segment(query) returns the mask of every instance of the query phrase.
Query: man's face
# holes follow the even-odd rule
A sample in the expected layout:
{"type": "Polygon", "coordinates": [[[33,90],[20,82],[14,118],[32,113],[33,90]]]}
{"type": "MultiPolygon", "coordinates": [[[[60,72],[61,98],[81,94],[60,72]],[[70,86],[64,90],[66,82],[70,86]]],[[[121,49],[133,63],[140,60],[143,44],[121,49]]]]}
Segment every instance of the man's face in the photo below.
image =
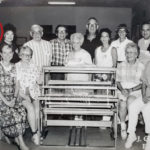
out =
{"type": "Polygon", "coordinates": [[[31,35],[33,39],[33,40],[38,41],[40,41],[42,37],[43,33],[39,28],[35,28],[32,32],[31,30],[31,35]]]}
{"type": "Polygon", "coordinates": [[[150,37],[150,24],[144,24],[142,27],[142,35],[144,39],[149,39],[150,37]]]}
{"type": "Polygon", "coordinates": [[[138,53],[136,49],[137,48],[132,47],[128,47],[130,48],[127,48],[125,53],[126,57],[126,58],[129,63],[132,62],[136,61],[136,60],[138,53]]]}
{"type": "Polygon", "coordinates": [[[66,29],[63,27],[59,27],[58,30],[58,34],[57,32],[58,39],[63,40],[65,40],[66,36],[67,36],[66,29]]]}
{"type": "Polygon", "coordinates": [[[87,25],[87,30],[90,32],[88,33],[95,34],[98,29],[98,25],[96,20],[92,19],[90,19],[87,25]]]}
{"type": "Polygon", "coordinates": [[[121,39],[125,39],[127,34],[125,28],[120,28],[118,32],[118,34],[121,39]]]}

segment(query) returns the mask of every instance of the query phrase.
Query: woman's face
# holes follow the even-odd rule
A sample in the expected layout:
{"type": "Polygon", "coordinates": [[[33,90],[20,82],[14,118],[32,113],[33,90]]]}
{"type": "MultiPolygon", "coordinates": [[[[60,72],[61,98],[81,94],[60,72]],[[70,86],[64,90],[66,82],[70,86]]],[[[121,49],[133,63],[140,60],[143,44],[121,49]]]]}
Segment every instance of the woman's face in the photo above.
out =
{"type": "Polygon", "coordinates": [[[11,31],[7,31],[4,35],[4,40],[5,42],[9,42],[9,43],[13,41],[14,37],[14,33],[10,30],[11,31]]]}
{"type": "Polygon", "coordinates": [[[20,55],[21,60],[26,63],[30,62],[31,58],[31,52],[27,47],[25,50],[21,50],[20,55]]]}
{"type": "Polygon", "coordinates": [[[101,35],[100,39],[103,44],[108,44],[110,39],[109,34],[106,32],[102,32],[101,35]]]}
{"type": "Polygon", "coordinates": [[[81,43],[79,39],[75,38],[74,38],[72,42],[72,44],[74,51],[79,51],[81,47],[81,43]]]}
{"type": "Polygon", "coordinates": [[[125,39],[127,34],[125,29],[123,28],[121,28],[121,30],[120,28],[118,32],[119,38],[124,39],[125,39]]]}
{"type": "Polygon", "coordinates": [[[3,60],[3,61],[7,62],[11,62],[10,61],[12,58],[13,57],[13,53],[12,48],[8,47],[8,45],[5,45],[2,49],[1,56],[3,60]]]}

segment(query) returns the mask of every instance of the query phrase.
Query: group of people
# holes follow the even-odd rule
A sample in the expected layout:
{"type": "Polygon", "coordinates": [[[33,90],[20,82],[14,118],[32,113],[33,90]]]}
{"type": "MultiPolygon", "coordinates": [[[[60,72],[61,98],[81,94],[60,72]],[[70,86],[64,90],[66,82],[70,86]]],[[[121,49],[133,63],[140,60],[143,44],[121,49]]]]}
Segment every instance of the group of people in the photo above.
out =
{"type": "MultiPolygon", "coordinates": [[[[149,116],[150,112],[150,79],[149,75],[150,65],[150,23],[148,22],[143,23],[141,31],[142,37],[136,45],[130,38],[129,40],[129,32],[126,24],[121,24],[117,27],[116,34],[116,39],[112,43],[111,30],[107,28],[102,28],[99,33],[99,24],[96,18],[92,17],[88,19],[86,26],[86,32],[85,36],[81,33],[75,33],[71,35],[70,40],[66,38],[68,33],[66,26],[62,25],[57,26],[55,31],[57,38],[47,41],[42,39],[43,33],[43,28],[39,25],[36,24],[31,26],[30,35],[32,39],[24,44],[19,50],[14,42],[16,30],[11,24],[4,25],[4,36],[3,40],[0,44],[0,54],[1,58],[0,65],[0,127],[3,134],[8,137],[14,138],[14,141],[21,150],[28,150],[29,148],[25,143],[23,137],[26,127],[26,122],[28,122],[32,132],[32,140],[35,144],[39,144],[37,131],[37,116],[39,112],[37,112],[37,99],[40,94],[39,84],[43,83],[42,72],[42,67],[45,66],[92,67],[112,67],[117,68],[116,81],[118,89],[119,107],[119,115],[121,126],[121,136],[123,140],[126,140],[125,145],[126,148],[130,148],[136,140],[136,128],[139,113],[142,112],[145,124],[145,131],[148,135],[145,150],[150,150],[150,120],[149,116]],[[126,119],[128,113],[128,129],[127,131],[126,119]]],[[[67,80],[86,81],[92,80],[88,74],[67,74],[67,80]]],[[[64,74],[53,74],[52,79],[59,80],[64,80],[65,78],[64,74]]]]}

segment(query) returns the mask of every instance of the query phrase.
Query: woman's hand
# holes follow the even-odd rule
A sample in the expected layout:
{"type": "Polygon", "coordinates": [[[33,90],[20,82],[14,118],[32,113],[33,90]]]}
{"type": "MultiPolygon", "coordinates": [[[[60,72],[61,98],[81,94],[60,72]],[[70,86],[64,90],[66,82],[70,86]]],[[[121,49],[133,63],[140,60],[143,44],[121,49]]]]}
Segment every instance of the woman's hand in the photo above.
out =
{"type": "Polygon", "coordinates": [[[142,99],[145,104],[149,102],[150,100],[148,97],[144,96],[142,99]]]}
{"type": "Polygon", "coordinates": [[[124,89],[120,92],[126,97],[128,97],[130,93],[127,89],[124,89]]]}
{"type": "Polygon", "coordinates": [[[31,102],[31,100],[29,96],[24,94],[23,92],[19,91],[19,96],[25,100],[31,102]]]}
{"type": "Polygon", "coordinates": [[[10,107],[14,107],[16,99],[17,98],[13,98],[11,101],[7,101],[7,105],[10,107]]]}

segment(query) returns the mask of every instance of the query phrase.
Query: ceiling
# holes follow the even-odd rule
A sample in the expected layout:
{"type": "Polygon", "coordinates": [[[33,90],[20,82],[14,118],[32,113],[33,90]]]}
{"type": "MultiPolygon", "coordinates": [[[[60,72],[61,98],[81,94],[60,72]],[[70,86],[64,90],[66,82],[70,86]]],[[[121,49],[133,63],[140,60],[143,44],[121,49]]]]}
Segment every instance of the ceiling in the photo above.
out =
{"type": "MultiPolygon", "coordinates": [[[[76,6],[93,6],[100,7],[98,6],[109,7],[133,7],[140,2],[141,0],[57,0],[59,1],[74,1],[76,2],[76,6]]],[[[1,1],[3,2],[0,5],[1,6],[49,6],[47,2],[51,0],[0,0],[1,1]]],[[[147,0],[143,0],[142,1],[146,1],[147,0]]],[[[52,0],[55,1],[56,1],[56,0],[52,0]]]]}

